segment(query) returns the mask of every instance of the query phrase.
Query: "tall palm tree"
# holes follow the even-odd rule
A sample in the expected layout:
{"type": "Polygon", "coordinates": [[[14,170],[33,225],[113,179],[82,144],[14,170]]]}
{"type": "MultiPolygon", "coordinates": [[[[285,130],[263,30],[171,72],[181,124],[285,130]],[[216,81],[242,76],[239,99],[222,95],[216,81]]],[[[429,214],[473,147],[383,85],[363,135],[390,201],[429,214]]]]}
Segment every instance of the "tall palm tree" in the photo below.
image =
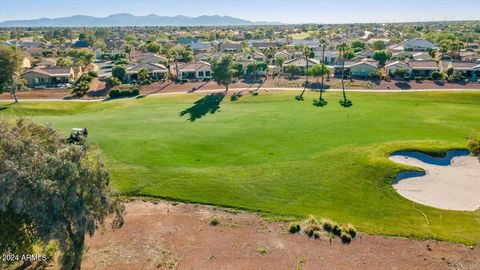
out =
{"type": "Polygon", "coordinates": [[[128,56],[129,62],[131,62],[131,57],[132,47],[131,45],[127,45],[126,47],[125,45],[124,51],[128,56]]]}
{"type": "Polygon", "coordinates": [[[347,100],[347,99],[345,91],[344,78],[344,69],[346,54],[349,49],[349,46],[347,45],[348,44],[344,42],[338,45],[337,46],[337,50],[339,51],[340,55],[339,55],[342,62],[341,73],[341,81],[343,97],[343,100],[346,104],[347,100]]]}
{"type": "Polygon", "coordinates": [[[327,40],[323,38],[320,39],[320,43],[322,46],[322,68],[321,83],[320,94],[319,98],[319,102],[322,102],[323,98],[322,96],[324,89],[324,76],[326,72],[325,59],[325,48],[327,44],[327,40]]]}
{"type": "Polygon", "coordinates": [[[305,57],[306,65],[305,76],[306,74],[306,84],[308,84],[308,77],[309,61],[310,57],[312,53],[312,52],[311,48],[307,47],[304,47],[303,52],[303,56],[305,57]]]}

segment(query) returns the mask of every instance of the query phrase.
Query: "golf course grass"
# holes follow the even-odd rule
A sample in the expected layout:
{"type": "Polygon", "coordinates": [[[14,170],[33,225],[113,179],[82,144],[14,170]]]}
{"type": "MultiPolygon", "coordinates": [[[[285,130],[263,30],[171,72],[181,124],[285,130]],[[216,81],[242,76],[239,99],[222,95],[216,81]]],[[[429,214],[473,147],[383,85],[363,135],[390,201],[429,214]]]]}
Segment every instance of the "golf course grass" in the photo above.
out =
{"type": "Polygon", "coordinates": [[[150,196],[240,208],[261,212],[274,217],[300,219],[312,214],[319,218],[329,218],[343,224],[350,223],[367,233],[437,239],[474,245],[480,241],[480,211],[470,212],[440,210],[417,204],[402,197],[393,190],[392,181],[398,172],[409,167],[388,160],[389,153],[400,150],[418,150],[439,154],[449,149],[466,147],[469,135],[480,130],[480,92],[368,93],[347,93],[354,105],[348,108],[341,107],[338,102],[341,93],[326,93],[327,106],[321,107],[312,106],[317,93],[307,92],[304,101],[295,101],[292,90],[270,93],[261,93],[257,96],[246,94],[234,102],[220,94],[178,94],[101,102],[27,102],[5,107],[0,112],[1,117],[26,115],[39,122],[52,124],[67,134],[73,127],[86,127],[89,131],[88,141],[99,147],[104,153],[112,178],[112,186],[125,195],[150,196]]]}

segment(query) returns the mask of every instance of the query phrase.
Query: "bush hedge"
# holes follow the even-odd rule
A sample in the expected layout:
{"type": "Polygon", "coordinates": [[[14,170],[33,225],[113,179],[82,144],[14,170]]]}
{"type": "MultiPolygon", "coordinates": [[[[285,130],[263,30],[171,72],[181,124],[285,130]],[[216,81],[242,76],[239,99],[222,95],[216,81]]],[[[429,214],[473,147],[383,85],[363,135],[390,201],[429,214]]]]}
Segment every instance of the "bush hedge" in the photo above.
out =
{"type": "Polygon", "coordinates": [[[140,93],[138,88],[133,88],[135,89],[127,90],[122,90],[114,89],[110,90],[109,95],[109,97],[113,99],[117,98],[130,97],[134,97],[139,95],[140,93]]]}

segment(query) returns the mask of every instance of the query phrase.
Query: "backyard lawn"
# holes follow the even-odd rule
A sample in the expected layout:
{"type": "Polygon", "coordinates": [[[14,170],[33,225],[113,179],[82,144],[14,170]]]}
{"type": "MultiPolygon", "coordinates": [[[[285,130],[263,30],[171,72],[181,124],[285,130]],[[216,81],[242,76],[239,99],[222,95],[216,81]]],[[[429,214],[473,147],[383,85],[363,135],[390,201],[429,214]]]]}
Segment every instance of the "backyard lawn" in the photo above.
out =
{"type": "Polygon", "coordinates": [[[302,102],[294,100],[295,92],[261,93],[257,96],[246,94],[235,101],[220,94],[178,94],[102,102],[27,102],[0,108],[0,113],[3,117],[27,115],[37,121],[52,124],[67,134],[72,127],[86,127],[90,131],[88,140],[103,151],[111,174],[113,187],[125,195],[151,196],[240,208],[260,212],[276,218],[304,218],[310,214],[331,219],[341,223],[352,223],[362,231],[375,234],[395,235],[437,239],[472,244],[480,242],[480,210],[469,212],[439,210],[411,202],[395,192],[390,183],[398,171],[408,167],[388,161],[388,154],[397,150],[414,149],[437,153],[452,148],[465,148],[470,134],[480,131],[480,92],[420,93],[347,93],[354,105],[346,109],[337,103],[342,93],[326,93],[327,106],[321,107],[312,106],[317,93],[308,92],[302,102]]]}

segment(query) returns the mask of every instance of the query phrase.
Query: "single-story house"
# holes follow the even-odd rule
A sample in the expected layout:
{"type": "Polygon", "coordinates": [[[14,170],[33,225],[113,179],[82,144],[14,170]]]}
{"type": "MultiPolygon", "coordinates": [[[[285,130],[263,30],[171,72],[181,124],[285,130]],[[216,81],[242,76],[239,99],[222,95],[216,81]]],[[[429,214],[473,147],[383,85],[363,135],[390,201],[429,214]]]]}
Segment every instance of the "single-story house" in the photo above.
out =
{"type": "Polygon", "coordinates": [[[476,62],[460,61],[441,61],[440,65],[443,72],[446,72],[449,68],[453,68],[454,71],[459,72],[466,78],[469,79],[477,80],[480,76],[480,63],[476,62]]]}
{"type": "Polygon", "coordinates": [[[393,76],[394,70],[399,69],[406,70],[407,75],[410,76],[411,76],[412,72],[412,70],[411,66],[407,63],[400,61],[390,61],[386,63],[385,68],[384,66],[387,75],[389,76],[393,76]]]}
{"type": "Polygon", "coordinates": [[[417,38],[418,39],[413,39],[407,40],[399,44],[391,46],[389,50],[396,51],[404,51],[402,50],[411,51],[426,51],[430,49],[436,49],[438,48],[435,44],[430,41],[425,39],[417,38]]]}
{"type": "MultiPolygon", "coordinates": [[[[307,66],[307,59],[303,57],[298,57],[300,58],[296,58],[289,60],[285,61],[283,65],[283,67],[284,71],[286,67],[291,66],[296,66],[302,70],[302,72],[305,71],[305,70],[307,66]]],[[[308,59],[308,67],[310,67],[317,64],[321,64],[319,60],[313,59],[309,58],[311,59],[308,59]]]]}
{"type": "Polygon", "coordinates": [[[413,53],[412,56],[414,60],[430,60],[434,59],[430,56],[430,54],[426,52],[416,52],[418,53],[413,53]]]}
{"type": "Polygon", "coordinates": [[[154,64],[159,63],[164,64],[168,63],[168,59],[164,56],[159,55],[151,53],[151,54],[140,55],[135,58],[135,60],[137,63],[144,64],[150,63],[154,64]]]}
{"type": "Polygon", "coordinates": [[[192,42],[191,45],[193,51],[196,52],[207,52],[212,50],[212,43],[210,42],[202,42],[198,41],[200,42],[192,42]]]}
{"type": "Polygon", "coordinates": [[[292,59],[292,54],[286,51],[279,51],[274,54],[274,57],[275,59],[280,58],[284,58],[286,60],[292,59]]]}
{"type": "Polygon", "coordinates": [[[264,49],[270,47],[277,47],[277,43],[269,40],[267,39],[261,39],[259,40],[248,40],[247,43],[250,46],[257,49],[264,49]]]}
{"type": "MultiPolygon", "coordinates": [[[[330,50],[325,50],[324,54],[324,58],[325,64],[332,64],[336,62],[338,60],[339,56],[339,52],[330,50]]],[[[313,58],[320,60],[320,62],[323,54],[323,51],[321,50],[318,50],[314,51],[315,57],[313,58]]]]}
{"type": "Polygon", "coordinates": [[[239,62],[243,62],[245,61],[249,62],[254,60],[260,62],[266,62],[266,57],[263,53],[259,52],[255,52],[253,56],[251,53],[247,53],[243,52],[235,55],[235,61],[239,62]]]}
{"type": "Polygon", "coordinates": [[[211,60],[209,59],[217,59],[221,58],[224,54],[223,54],[219,52],[207,52],[203,53],[199,53],[195,55],[195,59],[198,61],[202,61],[207,62],[211,60]]]}
{"type": "Polygon", "coordinates": [[[130,81],[138,80],[138,72],[144,69],[146,69],[153,80],[163,80],[167,78],[169,72],[167,68],[162,64],[152,63],[144,63],[136,65],[127,68],[127,79],[130,81]]]}
{"type": "Polygon", "coordinates": [[[26,82],[27,87],[48,87],[50,88],[62,86],[63,84],[72,83],[76,80],[73,68],[69,67],[70,68],[37,68],[26,71],[21,76],[26,82]]]}
{"type": "MultiPolygon", "coordinates": [[[[353,77],[367,77],[373,72],[377,71],[378,67],[378,62],[374,60],[368,59],[361,59],[363,60],[347,61],[345,62],[344,67],[344,73],[345,75],[349,74],[353,77]]],[[[341,76],[342,70],[342,63],[338,63],[334,65],[334,72],[336,76],[341,76]]]]}
{"type": "Polygon", "coordinates": [[[411,76],[416,77],[427,77],[431,76],[433,72],[438,72],[441,70],[440,69],[437,62],[436,61],[428,60],[412,60],[407,63],[411,66],[412,72],[411,76]]]}
{"type": "Polygon", "coordinates": [[[223,53],[228,52],[241,52],[243,48],[243,47],[242,43],[238,42],[234,42],[228,40],[221,43],[219,48],[221,53],[222,51],[223,53]]]}
{"type": "Polygon", "coordinates": [[[36,66],[41,67],[55,67],[57,63],[57,60],[53,58],[44,58],[42,59],[36,63],[35,62],[36,66]]]}
{"type": "MultiPolygon", "coordinates": [[[[179,64],[179,79],[184,80],[195,80],[210,79],[211,77],[211,64],[206,62],[201,61],[197,61],[199,62],[189,63],[179,64]]],[[[175,70],[175,67],[173,67],[173,70],[175,70]]]]}

